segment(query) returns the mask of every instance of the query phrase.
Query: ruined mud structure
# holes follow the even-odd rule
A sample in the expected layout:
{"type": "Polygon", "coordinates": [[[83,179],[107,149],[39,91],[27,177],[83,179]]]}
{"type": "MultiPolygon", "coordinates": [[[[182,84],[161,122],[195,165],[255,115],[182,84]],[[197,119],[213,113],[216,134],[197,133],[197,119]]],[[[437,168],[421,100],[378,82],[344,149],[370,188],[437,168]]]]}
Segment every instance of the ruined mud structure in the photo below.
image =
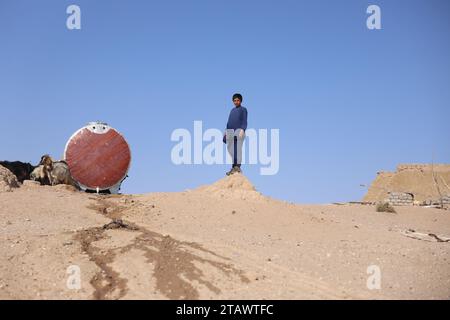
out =
{"type": "Polygon", "coordinates": [[[450,165],[446,164],[399,164],[394,172],[382,171],[377,173],[375,180],[372,183],[363,199],[363,202],[379,202],[386,201],[393,205],[428,205],[439,204],[450,205],[450,165]]]}

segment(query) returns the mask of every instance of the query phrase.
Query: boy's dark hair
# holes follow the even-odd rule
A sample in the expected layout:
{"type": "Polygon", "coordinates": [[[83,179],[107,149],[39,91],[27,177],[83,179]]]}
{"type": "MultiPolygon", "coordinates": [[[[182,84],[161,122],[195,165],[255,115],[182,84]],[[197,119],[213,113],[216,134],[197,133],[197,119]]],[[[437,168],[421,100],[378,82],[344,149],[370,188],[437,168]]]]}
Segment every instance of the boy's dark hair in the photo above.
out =
{"type": "Polygon", "coordinates": [[[242,95],[238,93],[235,93],[232,98],[232,100],[236,99],[237,97],[242,103],[243,98],[242,100],[242,95]]]}

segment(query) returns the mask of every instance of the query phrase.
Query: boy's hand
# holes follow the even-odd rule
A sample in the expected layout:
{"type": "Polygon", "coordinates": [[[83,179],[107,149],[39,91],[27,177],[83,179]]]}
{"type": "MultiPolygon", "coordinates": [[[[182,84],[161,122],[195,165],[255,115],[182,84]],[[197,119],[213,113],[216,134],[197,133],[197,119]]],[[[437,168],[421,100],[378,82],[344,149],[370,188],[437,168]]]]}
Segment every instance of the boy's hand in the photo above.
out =
{"type": "Polygon", "coordinates": [[[243,138],[244,134],[244,130],[240,130],[239,137],[241,140],[243,138]]]}

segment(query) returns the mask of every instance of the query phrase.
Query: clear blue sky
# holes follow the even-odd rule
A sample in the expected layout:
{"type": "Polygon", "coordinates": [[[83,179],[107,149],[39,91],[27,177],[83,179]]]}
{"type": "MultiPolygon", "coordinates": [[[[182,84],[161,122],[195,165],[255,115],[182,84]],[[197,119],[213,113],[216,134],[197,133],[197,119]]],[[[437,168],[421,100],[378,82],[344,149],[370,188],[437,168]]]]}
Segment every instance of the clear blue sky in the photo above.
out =
{"type": "Polygon", "coordinates": [[[378,170],[394,170],[398,163],[431,162],[433,151],[435,162],[450,163],[450,0],[395,1],[361,0],[330,1],[202,0],[164,1],[99,1],[76,0],[34,1],[0,0],[0,159],[19,160],[36,163],[44,152],[60,159],[67,139],[88,121],[103,120],[122,132],[131,145],[133,160],[129,178],[124,182],[122,192],[139,193],[158,191],[178,191],[212,182],[224,176],[226,165],[175,166],[170,160],[171,132],[178,127],[192,130],[193,120],[203,120],[205,127],[224,128],[234,92],[242,92],[249,115],[249,128],[280,128],[280,171],[274,176],[259,176],[259,166],[244,166],[245,173],[263,194],[289,201],[307,203],[359,200],[366,191],[359,184],[372,182],[378,170]],[[382,14],[382,30],[369,31],[366,27],[366,9],[370,3],[380,5],[382,14]],[[66,27],[66,7],[74,3],[81,7],[82,30],[69,31],[66,27]]]}

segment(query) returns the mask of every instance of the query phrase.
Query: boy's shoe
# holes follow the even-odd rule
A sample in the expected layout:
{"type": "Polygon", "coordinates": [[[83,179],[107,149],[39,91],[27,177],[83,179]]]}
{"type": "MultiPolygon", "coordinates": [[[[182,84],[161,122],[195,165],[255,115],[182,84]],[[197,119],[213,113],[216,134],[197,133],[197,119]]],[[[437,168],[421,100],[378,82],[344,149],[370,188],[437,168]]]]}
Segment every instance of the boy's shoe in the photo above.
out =
{"type": "Polygon", "coordinates": [[[227,176],[231,175],[235,173],[241,173],[241,171],[240,167],[236,166],[234,166],[231,170],[226,173],[227,176]]]}

